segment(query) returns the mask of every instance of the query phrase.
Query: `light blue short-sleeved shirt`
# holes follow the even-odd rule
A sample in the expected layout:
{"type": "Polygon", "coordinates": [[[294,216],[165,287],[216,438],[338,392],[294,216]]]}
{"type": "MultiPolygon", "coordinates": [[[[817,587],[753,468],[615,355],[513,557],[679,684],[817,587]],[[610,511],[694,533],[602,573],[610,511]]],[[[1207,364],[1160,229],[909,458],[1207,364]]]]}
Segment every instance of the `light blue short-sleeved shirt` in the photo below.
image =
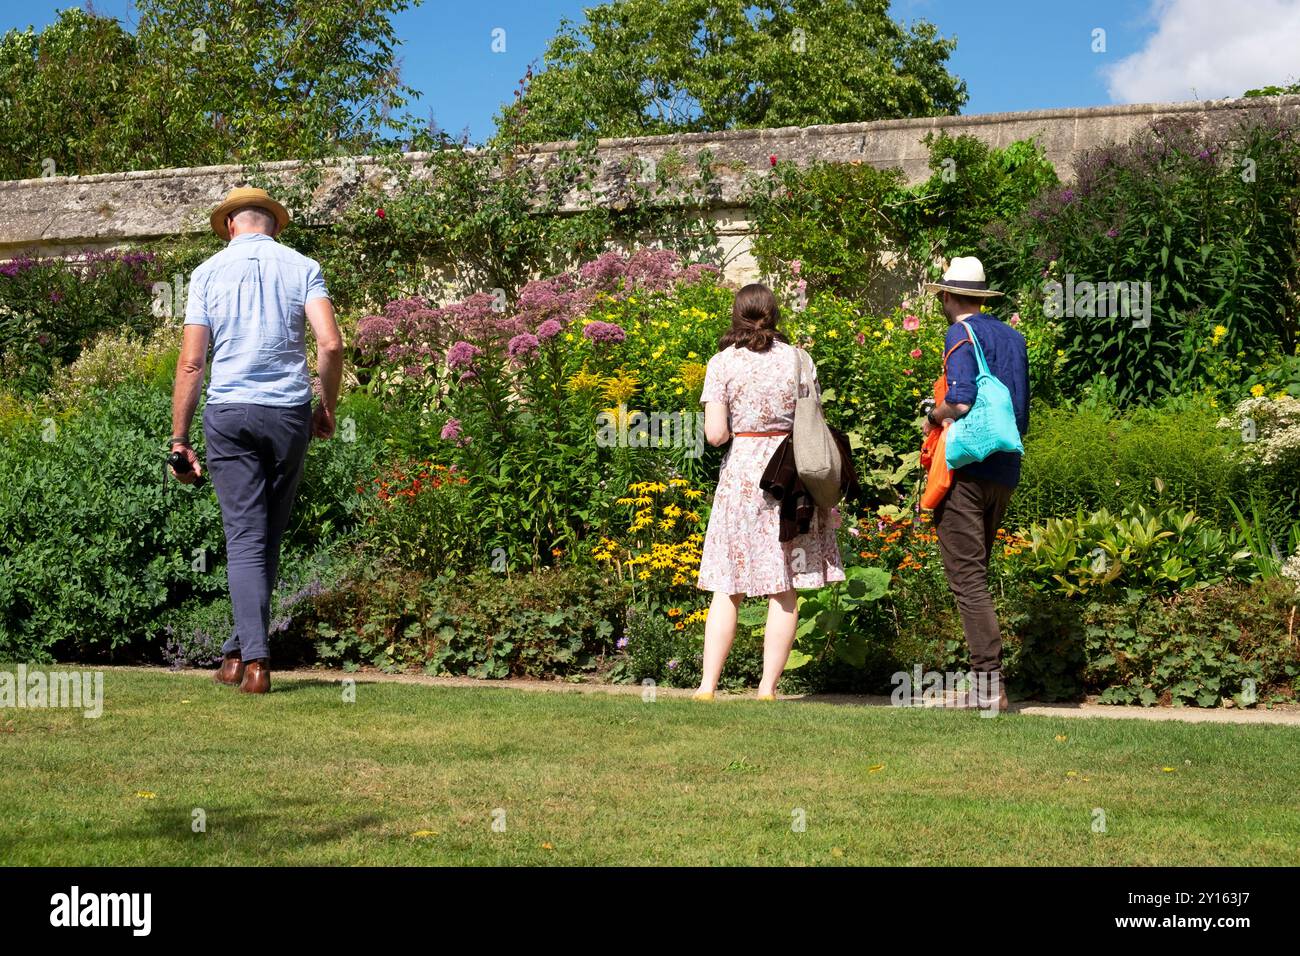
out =
{"type": "Polygon", "coordinates": [[[233,238],[225,248],[198,266],[191,278],[184,324],[206,325],[211,329],[212,355],[208,402],[214,404],[246,403],[288,408],[311,401],[305,340],[306,303],[328,295],[319,264],[262,233],[244,233],[233,238]]]}

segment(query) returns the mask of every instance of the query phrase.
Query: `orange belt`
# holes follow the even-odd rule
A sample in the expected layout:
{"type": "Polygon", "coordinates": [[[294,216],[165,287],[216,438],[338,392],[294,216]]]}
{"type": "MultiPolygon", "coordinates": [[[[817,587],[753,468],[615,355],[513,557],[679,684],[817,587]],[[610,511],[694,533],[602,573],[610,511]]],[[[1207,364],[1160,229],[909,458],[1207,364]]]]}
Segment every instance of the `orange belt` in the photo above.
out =
{"type": "Polygon", "coordinates": [[[772,437],[789,435],[790,431],[754,431],[752,432],[737,432],[733,433],[733,437],[772,437]]]}

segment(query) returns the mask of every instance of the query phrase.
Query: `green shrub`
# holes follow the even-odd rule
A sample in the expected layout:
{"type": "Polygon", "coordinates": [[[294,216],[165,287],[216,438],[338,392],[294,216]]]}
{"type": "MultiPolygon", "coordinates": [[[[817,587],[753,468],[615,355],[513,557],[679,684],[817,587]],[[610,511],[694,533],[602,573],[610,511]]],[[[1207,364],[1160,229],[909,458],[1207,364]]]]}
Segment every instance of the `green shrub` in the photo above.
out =
{"type": "Polygon", "coordinates": [[[1295,699],[1300,675],[1300,651],[1291,638],[1298,598],[1292,583],[1275,579],[1243,585],[1226,584],[1159,598],[1132,588],[1107,600],[1071,601],[1058,595],[1030,603],[1009,624],[1014,634],[1017,689],[1053,698],[1072,698],[1087,692],[1099,693],[1102,703],[1155,705],[1171,703],[1214,708],[1227,698],[1239,706],[1295,699]]]}
{"type": "Polygon", "coordinates": [[[436,639],[427,666],[429,672],[487,677],[539,677],[562,676],[592,670],[613,648],[620,629],[627,591],[595,570],[570,565],[502,579],[501,574],[483,570],[468,576],[445,594],[444,606],[455,622],[454,633],[436,639]]]}
{"type": "MultiPolygon", "coordinates": [[[[464,485],[468,480],[449,467],[426,460],[421,462],[403,462],[390,466],[357,490],[362,496],[365,517],[362,537],[372,552],[403,567],[444,569],[483,566],[490,563],[494,556],[482,548],[464,485]]],[[[506,565],[503,560],[497,562],[502,571],[506,565]]]]}
{"type": "Polygon", "coordinates": [[[143,336],[157,326],[159,318],[154,314],[152,289],[156,268],[153,252],[88,252],[78,261],[49,258],[40,259],[18,258],[0,265],[0,370],[8,390],[34,396],[45,390],[56,367],[74,362],[85,344],[101,331],[127,331],[143,336]]]}
{"type": "MultiPolygon", "coordinates": [[[[610,679],[626,682],[652,683],[667,687],[698,688],[702,678],[703,636],[698,630],[679,630],[671,620],[635,603],[627,608],[624,655],[614,666],[610,679]]],[[[761,680],[763,661],[762,635],[756,636],[753,628],[738,627],[720,682],[721,689],[737,690],[756,685],[761,680]]],[[[766,601],[752,598],[745,607],[766,607],[766,601]]]]}
{"type": "Polygon", "coordinates": [[[420,666],[429,674],[465,675],[482,678],[561,677],[595,670],[613,648],[621,628],[626,589],[593,569],[569,565],[516,576],[483,570],[466,576],[427,574],[384,564],[366,563],[346,584],[311,600],[310,607],[289,624],[287,640],[313,638],[318,661],[347,667],[372,666],[391,671],[420,666]]]}
{"type": "MultiPolygon", "coordinates": [[[[217,500],[210,483],[196,490],[164,478],[163,445],[172,412],[168,381],[130,381],[92,394],[94,401],[62,412],[35,407],[11,422],[0,446],[0,523],[7,531],[0,543],[0,654],[26,660],[159,656],[167,612],[183,604],[204,606],[225,591],[224,539],[217,500]]],[[[364,397],[348,396],[339,405],[339,420],[357,415],[352,438],[311,443],[293,523],[285,540],[286,551],[313,550],[355,528],[360,500],[354,489],[371,474],[385,446],[382,415],[364,397]]],[[[203,457],[202,429],[195,427],[196,451],[203,457]]]]}
{"type": "Polygon", "coordinates": [[[182,337],[180,326],[169,325],[143,335],[128,331],[112,331],[99,334],[87,344],[71,364],[53,373],[48,397],[62,408],[68,408],[91,401],[97,393],[113,389],[125,383],[134,381],[151,383],[165,391],[173,382],[182,337]]]}
{"type": "MultiPolygon", "coordinates": [[[[271,596],[271,619],[268,636],[272,657],[278,665],[312,659],[315,636],[300,624],[300,619],[314,613],[314,609],[354,574],[362,558],[356,550],[343,544],[311,553],[284,552],[280,561],[279,580],[271,596]]],[[[157,639],[161,647],[161,658],[172,668],[213,666],[221,660],[221,647],[233,632],[233,612],[229,595],[214,598],[196,597],[159,619],[157,639]]]]}
{"type": "Polygon", "coordinates": [[[787,275],[790,263],[799,260],[809,293],[833,292],[849,297],[863,298],[873,294],[892,271],[885,254],[903,249],[907,242],[895,212],[905,196],[903,172],[896,168],[880,170],[868,164],[817,161],[805,167],[786,161],[751,185],[749,208],[754,227],[753,253],[763,271],[770,275],[787,275]]]}
{"type": "Polygon", "coordinates": [[[1075,516],[1051,519],[1028,530],[1030,544],[1026,560],[1031,584],[1038,589],[1073,596],[1108,588],[1126,587],[1159,594],[1206,587],[1230,579],[1248,577],[1255,569],[1249,550],[1242,547],[1238,535],[1227,534],[1198,517],[1195,512],[1174,508],[1156,513],[1141,505],[1130,505],[1117,515],[1103,509],[1086,515],[1080,510],[1075,516]]]}
{"type": "Polygon", "coordinates": [[[866,163],[815,162],[804,166],[785,161],[750,183],[748,206],[754,226],[753,252],[763,272],[786,283],[802,280],[808,295],[830,291],[868,304],[873,310],[894,304],[898,293],[913,288],[917,273],[936,270],[934,260],[975,253],[989,221],[1016,218],[1043,190],[1058,183],[1055,172],[1043,149],[1031,140],[1017,141],[1004,148],[990,147],[972,135],[928,135],[930,179],[908,188],[899,168],[879,170],[866,163]],[[790,267],[796,260],[802,268],[792,277],[790,267]]]}
{"type": "Polygon", "coordinates": [[[348,535],[360,528],[365,519],[365,502],[358,490],[371,480],[391,454],[392,446],[418,427],[415,416],[400,407],[388,411],[375,398],[356,390],[343,394],[336,409],[336,435],[328,441],[312,440],[286,539],[288,547],[314,551],[319,543],[348,535]]]}
{"type": "MultiPolygon", "coordinates": [[[[1018,140],[1003,148],[991,147],[976,137],[966,134],[955,136],[943,132],[927,134],[925,142],[929,150],[930,179],[911,190],[917,201],[904,208],[913,259],[928,264],[938,255],[945,259],[979,254],[988,224],[1014,219],[1026,210],[1044,191],[1060,184],[1056,172],[1043,147],[1033,140],[1018,140]]],[[[940,273],[932,264],[931,271],[936,278],[940,273]]]]}
{"type": "Polygon", "coordinates": [[[163,478],[163,443],[170,414],[170,397],[152,386],[134,382],[104,394],[98,405],[18,428],[0,445],[0,524],[7,530],[0,542],[0,654],[18,659],[48,660],[55,656],[80,659],[122,654],[147,635],[157,615],[174,602],[195,594],[216,594],[225,582],[214,566],[223,542],[218,505],[209,488],[196,492],[163,478]]]}
{"type": "MultiPolygon", "coordinates": [[[[1246,503],[1253,494],[1261,501],[1278,502],[1285,482],[1280,475],[1251,471],[1236,459],[1242,438],[1231,429],[1218,428],[1219,411],[1200,401],[1117,412],[1107,407],[1046,408],[1033,405],[1019,485],[1011,499],[1005,523],[1009,527],[1023,527],[1059,516],[1104,508],[1118,513],[1130,502],[1158,503],[1160,507],[1190,508],[1224,529],[1235,525],[1232,503],[1246,503]]],[[[1289,524],[1284,505],[1274,516],[1274,523],[1289,524]]]]}
{"type": "Polygon", "coordinates": [[[1098,373],[1115,381],[1121,403],[1144,402],[1222,382],[1222,365],[1255,365],[1278,355],[1294,353],[1297,336],[1295,291],[1300,275],[1296,252],[1300,244],[1300,143],[1294,123],[1275,118],[1249,120],[1233,130],[1215,131],[1184,118],[1164,118],[1123,144],[1091,150],[1076,163],[1076,181],[1067,188],[1047,193],[1023,215],[990,229],[984,257],[986,267],[1009,288],[1019,290],[1021,314],[1057,314],[1065,360],[1060,369],[1063,392],[1073,396],[1098,373]],[[1084,282],[1149,283],[1149,322],[1135,323],[1136,315],[1063,298],[1084,282]]]}

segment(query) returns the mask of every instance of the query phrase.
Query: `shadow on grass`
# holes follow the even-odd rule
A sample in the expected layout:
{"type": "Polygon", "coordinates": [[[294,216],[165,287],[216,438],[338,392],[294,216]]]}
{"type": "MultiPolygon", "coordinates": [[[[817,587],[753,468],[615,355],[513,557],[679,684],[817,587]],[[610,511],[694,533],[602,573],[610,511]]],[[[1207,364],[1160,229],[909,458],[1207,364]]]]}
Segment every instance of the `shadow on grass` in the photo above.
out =
{"type": "MultiPolygon", "coordinates": [[[[206,839],[214,842],[196,849],[214,852],[242,851],[255,856],[265,849],[267,858],[282,855],[284,845],[325,845],[346,839],[356,834],[382,827],[388,819],[375,813],[364,813],[345,818],[335,817],[315,823],[308,821],[313,811],[336,814],[337,806],[303,799],[278,801],[275,809],[259,810],[223,805],[199,807],[178,803],[148,807],[139,819],[118,826],[78,828],[77,836],[66,835],[57,837],[65,845],[121,844],[125,846],[142,848],[158,840],[174,844],[189,840],[206,839]],[[195,832],[193,826],[197,809],[202,809],[205,831],[195,832]]],[[[0,833],[0,859],[13,859],[22,848],[35,841],[0,833]]]]}

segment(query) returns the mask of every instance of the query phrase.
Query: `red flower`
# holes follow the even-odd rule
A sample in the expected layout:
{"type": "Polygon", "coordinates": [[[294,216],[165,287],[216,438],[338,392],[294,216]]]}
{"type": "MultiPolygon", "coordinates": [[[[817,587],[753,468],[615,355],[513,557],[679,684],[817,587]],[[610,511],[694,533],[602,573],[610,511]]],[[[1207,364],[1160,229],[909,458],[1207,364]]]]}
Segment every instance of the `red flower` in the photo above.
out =
{"type": "Polygon", "coordinates": [[[386,215],[385,211],[383,207],[378,207],[375,212],[378,218],[384,219],[386,215]]]}
{"type": "Polygon", "coordinates": [[[770,165],[774,167],[777,165],[777,155],[770,155],[769,158],[770,165]]]}

